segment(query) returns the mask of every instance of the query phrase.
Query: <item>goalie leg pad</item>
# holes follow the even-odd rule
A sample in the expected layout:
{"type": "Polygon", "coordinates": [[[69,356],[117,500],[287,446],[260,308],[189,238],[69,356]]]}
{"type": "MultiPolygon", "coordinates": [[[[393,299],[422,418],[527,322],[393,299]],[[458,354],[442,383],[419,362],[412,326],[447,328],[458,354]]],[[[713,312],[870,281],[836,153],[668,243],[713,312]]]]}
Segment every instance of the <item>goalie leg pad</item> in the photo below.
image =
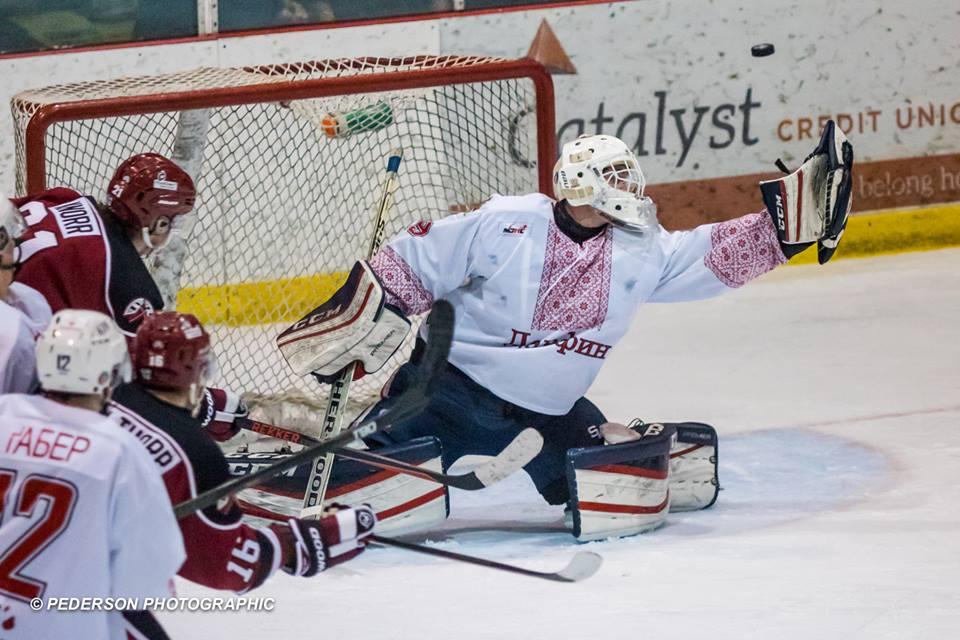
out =
{"type": "Polygon", "coordinates": [[[679,512],[704,509],[712,506],[718,497],[719,487],[717,467],[718,441],[716,430],[711,425],[690,422],[671,424],[676,430],[676,439],[670,451],[670,475],[671,511],[679,512]]]}
{"type": "Polygon", "coordinates": [[[569,505],[573,516],[573,535],[580,542],[639,534],[660,527],[665,521],[670,507],[669,472],[669,454],[674,432],[668,428],[661,433],[623,444],[571,449],[567,454],[567,478],[571,497],[569,505]]]}
{"type": "Polygon", "coordinates": [[[353,268],[346,282],[330,299],[313,310],[278,336],[277,345],[283,356],[295,373],[302,376],[313,373],[321,377],[331,377],[353,362],[361,362],[367,373],[377,372],[400,347],[410,329],[410,322],[394,308],[384,304],[385,296],[378,279],[366,262],[360,261],[353,268]]]}
{"type": "MultiPolygon", "coordinates": [[[[358,461],[342,459],[337,462],[326,497],[326,503],[368,504],[378,516],[377,532],[386,535],[402,535],[431,529],[443,523],[449,514],[449,492],[446,486],[424,479],[389,470],[377,469],[358,461]]],[[[441,444],[437,438],[429,436],[412,440],[398,446],[379,449],[377,453],[434,471],[443,472],[441,444]]]]}
{"type": "MultiPolygon", "coordinates": [[[[354,460],[338,459],[334,466],[325,502],[351,505],[368,504],[378,516],[377,532],[386,535],[400,535],[429,529],[442,523],[449,515],[449,494],[446,487],[437,483],[390,470],[383,470],[354,460]]],[[[312,465],[306,464],[237,494],[240,505],[246,516],[270,522],[282,521],[299,516],[312,465]]],[[[442,471],[440,441],[432,437],[425,437],[377,450],[379,454],[435,471],[442,471]]],[[[232,475],[243,475],[288,454],[264,453],[245,453],[227,455],[232,475]]]]}

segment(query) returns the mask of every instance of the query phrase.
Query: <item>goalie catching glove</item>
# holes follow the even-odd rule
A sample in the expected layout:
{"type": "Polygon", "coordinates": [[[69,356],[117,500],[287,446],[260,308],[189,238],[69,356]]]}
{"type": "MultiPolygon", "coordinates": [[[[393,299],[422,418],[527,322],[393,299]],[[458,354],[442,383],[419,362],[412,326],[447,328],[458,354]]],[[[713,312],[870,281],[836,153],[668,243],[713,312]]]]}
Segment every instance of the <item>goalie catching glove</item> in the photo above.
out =
{"type": "Polygon", "coordinates": [[[831,119],[825,127],[819,144],[796,171],[789,173],[779,159],[778,166],[788,175],[777,180],[761,181],[760,186],[764,203],[773,220],[784,255],[789,259],[817,241],[819,263],[824,264],[833,256],[846,225],[849,207],[851,202],[853,147],[831,119]]]}
{"type": "Polygon", "coordinates": [[[410,329],[410,322],[395,308],[385,303],[384,291],[376,276],[365,261],[360,261],[353,268],[346,282],[332,297],[282,333],[277,339],[278,348],[294,372],[302,376],[312,373],[323,382],[332,382],[341,370],[357,361],[364,372],[371,373],[379,370],[400,347],[410,329]]]}

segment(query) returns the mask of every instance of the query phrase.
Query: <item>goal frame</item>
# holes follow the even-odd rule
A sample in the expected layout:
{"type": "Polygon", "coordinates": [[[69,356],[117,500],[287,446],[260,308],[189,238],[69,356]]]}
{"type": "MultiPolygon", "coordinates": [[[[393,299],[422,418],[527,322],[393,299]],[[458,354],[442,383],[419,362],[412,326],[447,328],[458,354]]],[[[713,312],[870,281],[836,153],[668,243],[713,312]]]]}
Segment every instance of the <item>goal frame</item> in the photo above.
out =
{"type": "MultiPolygon", "coordinates": [[[[27,194],[46,190],[46,132],[56,122],[244,105],[347,95],[355,93],[425,88],[441,85],[528,78],[534,83],[536,96],[538,181],[540,192],[552,194],[552,170],[556,148],[555,93],[549,71],[539,61],[524,59],[488,62],[474,67],[440,67],[429,69],[329,78],[318,78],[137,96],[122,96],[55,103],[41,106],[30,118],[24,132],[24,188],[27,194]]],[[[361,58],[337,60],[339,64],[360,66],[373,60],[399,65],[431,60],[439,62],[458,59],[462,56],[414,56],[397,58],[361,58]]],[[[311,62],[246,66],[243,70],[268,75],[288,74],[311,62]]]]}

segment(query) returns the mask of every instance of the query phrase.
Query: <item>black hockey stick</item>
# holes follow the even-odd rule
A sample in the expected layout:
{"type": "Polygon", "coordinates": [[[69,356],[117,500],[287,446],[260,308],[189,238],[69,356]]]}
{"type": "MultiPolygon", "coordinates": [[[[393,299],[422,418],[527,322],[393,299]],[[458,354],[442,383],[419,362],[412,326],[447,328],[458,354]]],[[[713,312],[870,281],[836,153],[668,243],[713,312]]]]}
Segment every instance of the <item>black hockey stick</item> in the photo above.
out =
{"type": "Polygon", "coordinates": [[[592,552],[577,552],[564,568],[555,572],[540,572],[513,565],[425,546],[384,537],[373,535],[370,540],[382,545],[396,547],[422,554],[429,555],[541,579],[559,582],[579,582],[592,576],[601,567],[603,560],[601,556],[592,552]]]}
{"type": "Polygon", "coordinates": [[[368,416],[351,429],[312,447],[308,447],[283,459],[247,475],[239,476],[174,507],[175,516],[179,519],[214,504],[222,498],[259,483],[335,449],[388,428],[393,424],[416,416],[426,407],[438,376],[446,362],[452,340],[453,326],[453,308],[446,300],[438,300],[434,305],[428,320],[428,334],[427,345],[419,368],[417,381],[397,397],[395,402],[375,416],[368,416]]]}
{"type": "MultiPolygon", "coordinates": [[[[370,451],[347,448],[337,448],[332,451],[338,456],[362,462],[378,468],[391,470],[459,489],[471,491],[483,489],[517,472],[541,452],[544,438],[535,429],[529,428],[523,431],[506,447],[497,456],[465,474],[445,474],[389,458],[370,451]]],[[[314,445],[320,443],[317,439],[293,430],[257,421],[249,420],[242,427],[254,432],[286,441],[293,444],[314,445]]]]}

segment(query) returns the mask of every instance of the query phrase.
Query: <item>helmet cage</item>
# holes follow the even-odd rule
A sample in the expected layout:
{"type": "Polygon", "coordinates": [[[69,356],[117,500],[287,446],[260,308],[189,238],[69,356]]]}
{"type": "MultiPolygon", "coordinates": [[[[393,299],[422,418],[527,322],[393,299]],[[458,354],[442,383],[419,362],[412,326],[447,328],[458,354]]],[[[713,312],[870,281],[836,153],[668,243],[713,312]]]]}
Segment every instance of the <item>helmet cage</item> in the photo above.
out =
{"type": "Polygon", "coordinates": [[[597,170],[600,178],[614,190],[630,194],[637,198],[642,198],[645,185],[644,177],[638,164],[634,158],[624,158],[615,161],[597,170]]]}
{"type": "Polygon", "coordinates": [[[590,205],[612,224],[632,232],[646,232],[656,225],[656,206],[650,198],[644,195],[645,179],[636,157],[626,144],[617,138],[607,135],[582,136],[565,144],[554,170],[555,195],[560,199],[565,199],[573,206],[590,205]]]}

